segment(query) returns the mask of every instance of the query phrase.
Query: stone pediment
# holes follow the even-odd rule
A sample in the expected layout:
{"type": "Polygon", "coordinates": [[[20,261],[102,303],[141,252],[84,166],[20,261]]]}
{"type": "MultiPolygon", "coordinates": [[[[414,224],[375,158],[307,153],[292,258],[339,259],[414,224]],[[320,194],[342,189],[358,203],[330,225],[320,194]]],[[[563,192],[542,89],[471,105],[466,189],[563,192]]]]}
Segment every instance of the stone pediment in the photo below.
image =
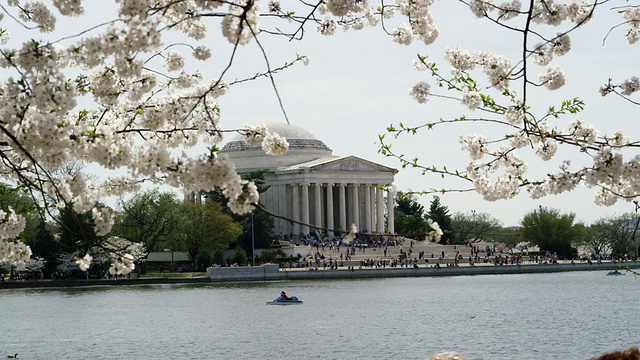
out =
{"type": "Polygon", "coordinates": [[[383,172],[398,173],[395,169],[354,156],[345,156],[341,157],[331,157],[319,159],[278,169],[278,170],[283,172],[294,171],[332,172],[383,172]]]}

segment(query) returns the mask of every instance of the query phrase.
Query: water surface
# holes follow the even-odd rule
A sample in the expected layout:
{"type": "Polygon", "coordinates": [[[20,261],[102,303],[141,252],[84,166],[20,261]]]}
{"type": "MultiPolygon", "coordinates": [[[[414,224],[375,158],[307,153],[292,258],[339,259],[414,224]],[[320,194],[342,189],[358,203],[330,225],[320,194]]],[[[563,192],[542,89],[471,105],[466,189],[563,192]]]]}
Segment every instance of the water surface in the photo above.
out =
{"type": "Polygon", "coordinates": [[[613,277],[598,272],[378,279],[224,284],[163,285],[19,290],[0,290],[2,335],[0,339],[0,357],[15,353],[24,359],[321,359],[426,359],[435,353],[447,350],[457,351],[472,359],[587,359],[608,351],[639,345],[640,327],[637,318],[640,281],[631,275],[613,277]],[[304,300],[304,304],[291,306],[267,306],[265,302],[277,297],[281,289],[304,300]]]}

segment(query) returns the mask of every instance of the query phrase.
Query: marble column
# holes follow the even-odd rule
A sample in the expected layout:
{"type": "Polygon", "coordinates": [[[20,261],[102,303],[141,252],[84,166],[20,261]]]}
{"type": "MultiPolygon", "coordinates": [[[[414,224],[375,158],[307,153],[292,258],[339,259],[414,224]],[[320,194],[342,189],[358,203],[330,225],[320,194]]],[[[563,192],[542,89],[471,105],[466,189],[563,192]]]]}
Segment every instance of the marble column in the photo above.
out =
{"type": "MultiPolygon", "coordinates": [[[[308,188],[309,184],[305,183],[301,184],[302,194],[302,222],[309,225],[309,193],[308,188]]],[[[305,236],[309,234],[309,227],[306,225],[302,225],[302,232],[305,236]]]]}
{"type": "Polygon", "coordinates": [[[326,205],[326,228],[330,229],[329,233],[330,237],[334,235],[333,231],[330,231],[334,228],[333,197],[333,183],[326,183],[326,198],[327,196],[326,205]]]}
{"type": "Polygon", "coordinates": [[[357,183],[354,183],[352,188],[353,194],[352,202],[353,210],[353,222],[356,226],[358,230],[359,232],[361,228],[359,221],[360,221],[359,206],[359,188],[357,183]]]}
{"type": "Polygon", "coordinates": [[[376,212],[375,207],[376,209],[375,193],[376,187],[375,185],[371,185],[369,186],[370,190],[370,215],[371,227],[370,232],[375,232],[376,230],[376,212]]]}
{"type": "MultiPolygon", "coordinates": [[[[319,227],[323,227],[322,220],[322,184],[320,183],[315,183],[314,192],[314,202],[315,200],[314,206],[315,218],[314,225],[319,227]]],[[[318,231],[320,230],[315,230],[318,231]]]]}
{"type": "MultiPolygon", "coordinates": [[[[291,184],[292,190],[292,219],[296,221],[300,221],[300,211],[299,207],[300,203],[299,198],[299,190],[297,184],[291,184]]],[[[292,230],[293,236],[300,236],[300,225],[296,223],[293,223],[292,230]]]]}
{"type": "MultiPolygon", "coordinates": [[[[276,185],[276,194],[278,206],[278,214],[285,215],[287,214],[287,207],[288,205],[286,199],[287,199],[286,192],[286,185],[276,185]]],[[[282,219],[275,219],[276,228],[279,233],[277,234],[282,236],[287,233],[286,228],[287,230],[289,222],[286,222],[282,219]]]]}
{"type": "Polygon", "coordinates": [[[366,231],[370,233],[372,232],[371,211],[371,197],[370,184],[365,184],[364,186],[365,204],[365,225],[366,231]]]}
{"type": "Polygon", "coordinates": [[[393,191],[388,190],[387,195],[387,203],[388,221],[387,225],[388,231],[389,234],[393,234],[395,233],[394,226],[394,195],[393,191]]]}
{"type": "Polygon", "coordinates": [[[342,183],[338,184],[339,190],[339,218],[340,222],[339,224],[340,228],[344,231],[348,230],[347,226],[346,215],[346,201],[345,190],[346,184],[342,183]]]}
{"type": "Polygon", "coordinates": [[[377,206],[376,204],[377,226],[377,230],[380,234],[384,233],[384,216],[383,191],[380,187],[376,188],[376,200],[377,206]]]}

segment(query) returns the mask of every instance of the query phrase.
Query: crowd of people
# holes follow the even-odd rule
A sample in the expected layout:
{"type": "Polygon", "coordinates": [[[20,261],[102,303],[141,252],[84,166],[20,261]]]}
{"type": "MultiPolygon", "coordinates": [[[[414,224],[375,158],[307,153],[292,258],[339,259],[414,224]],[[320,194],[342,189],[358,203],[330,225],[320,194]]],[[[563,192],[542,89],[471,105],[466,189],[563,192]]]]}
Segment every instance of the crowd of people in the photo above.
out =
{"type": "Polygon", "coordinates": [[[536,252],[514,253],[506,253],[496,246],[480,245],[474,243],[450,245],[443,248],[425,247],[421,244],[415,248],[416,240],[400,237],[389,237],[367,234],[358,234],[355,239],[347,244],[343,244],[340,236],[334,236],[321,232],[312,232],[308,235],[302,235],[297,239],[297,243],[309,246],[309,252],[307,256],[297,255],[302,260],[297,263],[292,261],[283,267],[296,268],[304,267],[313,270],[335,270],[346,266],[350,269],[357,268],[391,268],[458,267],[466,260],[468,266],[485,265],[497,265],[495,266],[530,264],[553,264],[570,260],[574,263],[582,260],[587,262],[607,260],[624,262],[632,260],[631,256],[627,255],[611,258],[600,256],[587,257],[573,260],[561,258],[554,254],[536,252]]]}

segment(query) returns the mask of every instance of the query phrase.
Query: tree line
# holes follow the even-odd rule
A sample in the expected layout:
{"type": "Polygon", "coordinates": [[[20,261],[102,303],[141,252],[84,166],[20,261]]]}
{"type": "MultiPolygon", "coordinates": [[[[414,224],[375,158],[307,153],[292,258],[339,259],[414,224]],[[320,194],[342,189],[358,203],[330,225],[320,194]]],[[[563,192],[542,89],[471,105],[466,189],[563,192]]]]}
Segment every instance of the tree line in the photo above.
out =
{"type": "MultiPolygon", "coordinates": [[[[94,220],[88,212],[79,213],[71,206],[62,207],[49,218],[37,215],[31,196],[0,183],[0,210],[11,208],[27,217],[27,225],[20,239],[33,250],[33,260],[22,270],[40,271],[47,276],[56,271],[71,272],[79,270],[74,260],[86,253],[96,253],[96,244],[107,242],[118,248],[137,246],[143,250],[136,260],[142,263],[149,252],[168,250],[187,252],[194,266],[203,267],[227,262],[246,264],[253,255],[254,249],[268,249],[274,239],[272,218],[260,211],[243,215],[234,214],[226,205],[226,198],[218,191],[201,194],[202,202],[183,201],[173,192],[163,192],[155,188],[140,192],[129,198],[119,198],[115,210],[115,224],[107,236],[96,236],[94,220]],[[231,258],[224,258],[224,251],[236,248],[231,258]]],[[[565,214],[556,209],[540,207],[525,214],[517,227],[504,227],[500,220],[487,213],[474,211],[451,213],[437,195],[433,198],[428,209],[419,203],[416,195],[396,194],[394,213],[396,234],[412,239],[425,240],[430,230],[428,219],[437,222],[444,233],[439,242],[443,244],[465,244],[479,239],[504,244],[507,249],[524,242],[564,258],[576,258],[580,248],[585,254],[637,255],[637,233],[640,217],[637,212],[599,219],[589,226],[579,222],[573,213],[565,214]]],[[[254,179],[260,192],[266,191],[262,171],[247,175],[254,179]]],[[[91,273],[105,271],[108,263],[94,260],[91,273]]]]}
{"type": "MultiPolygon", "coordinates": [[[[60,274],[78,272],[77,260],[86,254],[92,254],[93,259],[90,271],[94,275],[108,270],[109,246],[116,252],[136,246],[139,250],[134,260],[143,264],[149,252],[168,250],[186,252],[194,265],[200,269],[215,263],[222,264],[226,262],[246,264],[254,248],[269,248],[273,237],[273,219],[260,212],[242,215],[234,214],[227,205],[227,199],[218,191],[201,194],[202,202],[182,201],[175,192],[163,192],[156,188],[137,193],[129,198],[119,197],[114,211],[116,221],[108,234],[102,236],[96,235],[94,219],[89,211],[77,212],[72,204],[59,208],[56,212],[46,215],[38,213],[38,209],[31,196],[0,182],[0,210],[12,209],[17,213],[25,216],[27,224],[21,235],[21,241],[30,246],[34,258],[16,270],[10,263],[0,262],[0,270],[4,267],[23,272],[38,273],[48,277],[55,272],[60,274]],[[224,252],[229,249],[236,249],[232,257],[224,258],[224,252]]],[[[261,192],[267,189],[260,178],[262,172],[247,174],[253,176],[261,192]]]]}
{"type": "Polygon", "coordinates": [[[589,225],[579,221],[573,213],[563,213],[557,209],[542,207],[527,212],[523,217],[519,226],[513,227],[503,226],[500,220],[487,213],[474,211],[451,213],[438,196],[434,196],[427,211],[418,201],[416,195],[407,195],[400,192],[396,196],[396,206],[394,212],[396,232],[402,236],[422,240],[430,229],[427,223],[428,219],[436,221],[445,234],[440,239],[441,244],[463,244],[476,240],[485,240],[505,244],[506,248],[514,248],[520,243],[527,243],[538,248],[543,252],[553,253],[564,258],[571,259],[583,255],[603,255],[620,256],[629,255],[638,256],[638,228],[640,223],[639,206],[635,202],[635,211],[615,216],[601,218],[589,225]]]}

